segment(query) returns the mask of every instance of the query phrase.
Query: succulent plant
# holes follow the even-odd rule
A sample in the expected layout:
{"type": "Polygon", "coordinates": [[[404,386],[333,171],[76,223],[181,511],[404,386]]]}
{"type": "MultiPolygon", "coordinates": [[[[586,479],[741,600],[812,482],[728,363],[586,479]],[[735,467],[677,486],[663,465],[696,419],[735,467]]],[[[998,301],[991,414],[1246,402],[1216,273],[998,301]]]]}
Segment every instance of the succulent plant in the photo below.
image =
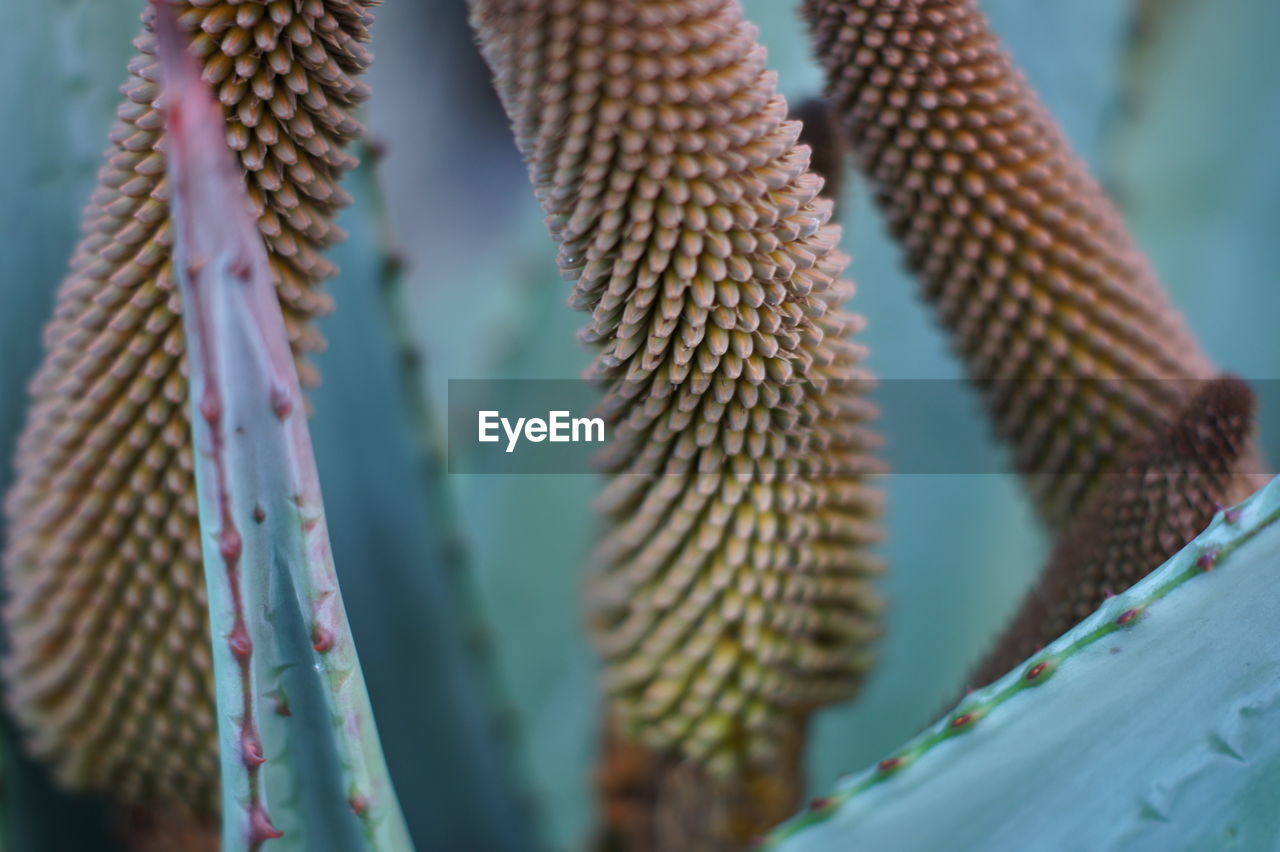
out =
{"type": "MultiPolygon", "coordinates": [[[[52,762],[64,784],[111,793],[125,802],[157,803],[208,814],[217,808],[217,760],[212,673],[190,445],[180,304],[170,265],[172,237],[154,37],[143,32],[98,189],[85,216],[85,232],[45,336],[46,358],[32,385],[33,402],[17,455],[18,481],[6,504],[10,532],[6,551],[9,700],[35,753],[52,762]]],[[[301,356],[322,342],[309,320],[332,305],[317,285],[334,272],[318,250],[340,236],[331,219],[346,197],[335,181],[355,160],[343,147],[360,130],[349,110],[366,92],[353,76],[367,64],[368,2],[230,4],[205,0],[178,6],[182,24],[199,31],[192,45],[224,108],[227,138],[249,177],[249,198],[272,252],[272,267],[294,350],[301,356]]]]}
{"type": "Polygon", "coordinates": [[[187,348],[195,469],[217,693],[224,849],[258,849],[268,840],[283,838],[294,848],[313,848],[342,836],[341,849],[411,850],[407,829],[388,774],[337,581],[301,389],[267,251],[239,171],[224,142],[223,116],[166,0],[152,0],[163,75],[174,272],[184,308],[182,325],[187,348]],[[297,822],[284,829],[280,806],[297,822]]]}
{"type": "Polygon", "coordinates": [[[1278,837],[1270,799],[1280,776],[1280,744],[1271,733],[1280,714],[1276,676],[1280,662],[1272,628],[1280,608],[1280,482],[1279,478],[1243,504],[1218,513],[1211,525],[1171,559],[994,683],[965,697],[953,711],[871,768],[847,777],[833,794],[813,801],[808,811],[761,840],[760,847],[786,852],[856,848],[930,849],[1121,848],[1138,850],[1273,847],[1278,837]]]}
{"type": "Polygon", "coordinates": [[[0,170],[0,445],[7,456],[29,403],[4,518],[3,702],[13,719],[0,719],[0,849],[208,852],[562,848],[698,850],[872,848],[1271,848],[1280,842],[1270,798],[1280,773],[1275,746],[1280,479],[1237,507],[1221,509],[1261,485],[1271,307],[1259,246],[1275,193],[1269,169],[1267,0],[1144,2],[1131,9],[1099,0],[804,0],[804,14],[760,0],[473,0],[452,8],[396,3],[381,22],[374,139],[359,141],[372,0],[152,0],[117,123],[28,400],[23,391],[98,154],[82,142],[102,134],[140,0],[74,0],[13,6],[0,41],[0,77],[36,83],[0,88],[0,105],[15,121],[0,170]],[[561,303],[569,289],[595,360],[586,373],[608,426],[598,513],[584,511],[598,477],[474,477],[450,388],[448,443],[437,419],[445,378],[568,376],[585,360],[561,303]],[[874,410],[870,365],[891,376],[970,376],[1033,499],[1025,508],[1003,478],[880,477],[879,432],[901,448],[924,434],[945,452],[981,428],[981,414],[919,423],[874,410]],[[851,309],[835,217],[847,145],[891,225],[858,215],[851,239],[870,287],[851,309]],[[1201,349],[1067,135],[1124,202],[1205,347],[1201,349]],[[1037,528],[1007,521],[1032,504],[1054,540],[1046,567],[1002,632],[998,619],[1024,586],[1037,528]],[[993,636],[965,694],[940,721],[891,751],[965,672],[993,636]],[[1064,135],[1005,52],[981,5],[1059,110],[1064,135]],[[838,767],[885,755],[775,830],[838,767]],[[1064,83],[1037,26],[1091,70],[1064,83]],[[897,282],[915,274],[942,333],[931,332],[897,282]],[[884,644],[878,574],[885,555],[897,568],[882,584],[895,609],[884,644]],[[321,284],[340,267],[337,317],[321,284]],[[881,547],[882,491],[897,529],[881,547]],[[583,555],[588,625],[577,621],[583,555]],[[826,711],[867,684],[861,704],[826,711]],[[1160,119],[1115,151],[1144,116],[1160,119]]]}

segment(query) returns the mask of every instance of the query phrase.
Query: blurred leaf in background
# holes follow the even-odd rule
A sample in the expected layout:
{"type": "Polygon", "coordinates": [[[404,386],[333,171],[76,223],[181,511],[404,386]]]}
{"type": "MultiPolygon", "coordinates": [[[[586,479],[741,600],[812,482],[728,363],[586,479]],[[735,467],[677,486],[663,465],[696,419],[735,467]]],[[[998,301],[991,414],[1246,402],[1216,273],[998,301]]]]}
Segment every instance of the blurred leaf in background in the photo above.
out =
{"type": "Polygon", "coordinates": [[[342,272],[330,286],[339,309],[321,324],[330,348],[317,359],[324,381],[310,395],[315,408],[312,426],[335,562],[390,769],[411,830],[420,848],[517,850],[536,849],[536,834],[529,809],[513,773],[513,737],[504,727],[502,692],[490,670],[489,640],[468,589],[471,583],[440,454],[435,420],[426,404],[415,410],[415,395],[387,308],[395,285],[395,266],[388,253],[374,169],[366,151],[365,162],[345,183],[355,202],[339,219],[349,239],[329,253],[342,272]]]}
{"type": "MultiPolygon", "coordinates": [[[[552,246],[485,66],[474,47],[463,0],[434,0],[426,4],[394,3],[381,7],[371,79],[379,94],[370,105],[371,130],[389,149],[380,171],[394,233],[407,259],[406,287],[407,325],[426,356],[424,384],[437,411],[446,409],[448,379],[577,378],[590,359],[575,337],[582,319],[566,306],[570,286],[559,278],[552,246]]],[[[537,809],[555,849],[572,846],[585,836],[594,804],[590,776],[596,739],[595,661],[587,641],[579,581],[594,519],[589,504],[599,485],[592,475],[449,475],[456,495],[484,618],[492,632],[501,679],[516,710],[518,763],[532,780],[537,809]]]]}
{"type": "MultiPolygon", "coordinates": [[[[580,846],[591,823],[596,722],[595,661],[582,624],[581,570],[595,522],[589,505],[599,483],[590,475],[438,476],[443,441],[394,389],[402,376],[380,299],[387,259],[371,175],[364,169],[347,184],[357,203],[342,220],[353,240],[333,253],[344,274],[330,285],[339,311],[322,326],[329,340],[313,425],[337,561],[391,768],[416,834],[517,848],[545,840],[557,849],[580,846]],[[497,672],[490,684],[472,646],[478,621],[488,622],[497,672]],[[494,734],[490,720],[506,694],[515,713],[513,740],[494,734]],[[528,772],[544,837],[520,808],[519,771],[528,772]],[[474,612],[454,568],[466,550],[479,593],[474,612]]],[[[1274,225],[1280,212],[1280,114],[1271,105],[1280,74],[1269,40],[1280,19],[1272,0],[1169,0],[1141,4],[1155,15],[1133,43],[1139,4],[1100,0],[985,0],[984,7],[1076,147],[1116,192],[1138,236],[1214,359],[1248,378],[1273,378],[1280,363],[1274,225]]],[[[408,262],[398,316],[427,360],[418,386],[430,411],[444,411],[449,378],[576,378],[588,362],[541,217],[465,20],[465,0],[385,3],[378,11],[369,124],[390,151],[379,172],[394,240],[408,262]]],[[[117,99],[142,0],[0,0],[0,114],[8,121],[0,193],[5,269],[0,284],[0,485],[11,479],[8,460],[55,287],[63,275],[117,99]]],[[[1033,517],[1012,477],[996,476],[890,476],[886,592],[892,603],[878,671],[857,703],[825,713],[812,747],[814,789],[827,789],[838,773],[876,760],[926,723],[960,684],[1041,563],[1044,549],[1033,517]]],[[[855,183],[843,215],[872,369],[885,379],[960,377],[863,187],[855,183]]],[[[788,97],[809,97],[822,85],[795,3],[744,0],[788,97]]],[[[54,848],[21,827],[37,825],[34,791],[18,774],[4,779],[16,849],[54,848]]],[[[948,426],[970,436],[987,432],[975,398],[969,420],[948,426]]],[[[935,424],[884,422],[881,433],[902,436],[935,424]]],[[[1280,417],[1261,392],[1263,431],[1280,417]]]]}

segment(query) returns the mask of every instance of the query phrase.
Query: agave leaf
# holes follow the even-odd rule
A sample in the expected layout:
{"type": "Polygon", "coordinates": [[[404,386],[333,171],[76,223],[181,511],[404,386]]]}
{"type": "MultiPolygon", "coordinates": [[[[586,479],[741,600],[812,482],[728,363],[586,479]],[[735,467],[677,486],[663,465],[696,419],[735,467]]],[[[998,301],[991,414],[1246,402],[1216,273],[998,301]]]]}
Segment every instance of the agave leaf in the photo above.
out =
{"type": "MultiPolygon", "coordinates": [[[[369,125],[390,151],[379,167],[391,217],[408,265],[394,309],[404,315],[407,333],[427,355],[425,386],[436,412],[445,412],[449,379],[577,379],[590,356],[574,337],[581,318],[564,307],[569,289],[558,273],[551,243],[501,107],[491,89],[489,71],[473,45],[462,0],[427,3],[385,3],[380,9],[369,81],[377,93],[368,106],[369,125]]],[[[583,639],[580,581],[594,516],[586,509],[599,484],[594,476],[538,474],[450,474],[469,569],[495,652],[496,671],[514,714],[513,761],[521,768],[534,798],[545,846],[556,849],[582,848],[593,819],[592,754],[598,733],[592,650],[583,639]]],[[[329,476],[324,457],[325,394],[339,382],[337,362],[351,351],[336,338],[354,295],[345,291],[350,266],[343,245],[332,256],[344,273],[331,289],[340,308],[324,327],[334,359],[318,359],[325,379],[315,393],[317,412],[313,427],[333,523],[334,547],[341,558],[341,532],[351,519],[337,508],[340,482],[329,476]]],[[[389,708],[380,703],[373,654],[357,612],[356,591],[343,578],[397,787],[405,801],[419,801],[398,772],[389,708]]],[[[359,205],[359,178],[348,184],[359,205]]],[[[474,811],[454,809],[455,821],[474,811]]],[[[462,796],[465,780],[449,795],[462,796]]]]}
{"type": "Polygon", "coordinates": [[[200,514],[215,663],[222,774],[224,850],[256,849],[269,839],[287,838],[275,848],[412,849],[385,763],[333,567],[318,478],[299,385],[264,246],[251,215],[241,179],[226,148],[219,109],[189,54],[169,5],[155,1],[169,134],[168,164],[175,231],[175,270],[184,306],[200,514]]]}
{"type": "Polygon", "coordinates": [[[1280,478],[1238,507],[1218,514],[1210,527],[1160,568],[994,684],[967,696],[950,714],[869,769],[846,779],[831,796],[776,831],[766,845],[785,852],[839,849],[1104,849],[1149,850],[1277,848],[1280,830],[1273,794],[1280,781],[1280,741],[1272,735],[1280,721],[1280,647],[1274,637],[1280,618],[1280,478]]]}
{"type": "Polygon", "coordinates": [[[529,850],[538,844],[511,757],[512,737],[504,728],[504,698],[495,681],[486,625],[482,627],[445,475],[439,424],[424,397],[416,348],[398,325],[404,295],[396,261],[388,248],[383,198],[376,184],[374,157],[364,151],[361,165],[343,183],[355,200],[339,221],[349,237],[329,254],[343,272],[333,288],[340,309],[322,325],[331,348],[317,359],[325,381],[309,394],[316,410],[311,425],[328,508],[333,549],[353,631],[361,637],[362,661],[394,783],[403,801],[414,803],[405,813],[412,835],[441,849],[529,850]]]}

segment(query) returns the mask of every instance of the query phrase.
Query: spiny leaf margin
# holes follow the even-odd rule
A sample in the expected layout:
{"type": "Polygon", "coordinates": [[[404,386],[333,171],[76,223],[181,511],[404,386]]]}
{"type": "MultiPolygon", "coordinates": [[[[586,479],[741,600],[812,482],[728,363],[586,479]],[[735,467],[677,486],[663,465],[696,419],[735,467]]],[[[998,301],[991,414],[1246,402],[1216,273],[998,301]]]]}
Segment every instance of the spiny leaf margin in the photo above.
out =
{"type": "MultiPolygon", "coordinates": [[[[953,711],[874,766],[846,778],[830,796],[813,800],[807,811],[784,823],[753,848],[792,852],[832,843],[831,836],[818,837],[813,830],[833,824],[836,817],[845,817],[845,829],[838,841],[846,845],[858,840],[852,807],[863,804],[871,793],[893,797],[892,781],[915,777],[911,766],[927,756],[935,760],[930,769],[935,773],[946,770],[939,762],[958,757],[944,747],[948,742],[979,727],[984,718],[997,709],[1028,710],[1033,706],[1014,698],[1063,674],[1072,679],[1078,667],[1098,664],[1080,661],[1080,654],[1110,636],[1116,643],[1107,658],[1117,669],[1112,680],[1118,684],[1141,663],[1140,649],[1126,655],[1119,632],[1142,629],[1144,619],[1159,602],[1172,596],[1184,601],[1192,591],[1202,596],[1213,594],[1208,583],[1232,583],[1232,555],[1280,522],[1280,477],[1238,506],[1220,511],[1207,529],[1163,565],[1127,591],[1111,599],[1087,619],[991,685],[966,696],[953,711]]],[[[1158,712],[1161,696],[1147,694],[1143,702],[1133,702],[1133,714],[1158,712]]],[[[1232,647],[1195,649],[1201,653],[1234,654],[1232,647]]],[[[1018,809],[1018,802],[999,805],[1006,814],[1018,809]]],[[[1215,599],[1225,595],[1220,584],[1215,599]]],[[[1267,566],[1254,566],[1253,571],[1265,570],[1267,566]]],[[[1280,553],[1269,562],[1280,563],[1280,553]]],[[[1087,702],[1089,695],[1074,696],[1087,702]]]]}
{"type": "MultiPolygon", "coordinates": [[[[330,742],[308,743],[306,750],[332,748],[334,779],[303,778],[307,754],[282,757],[293,788],[284,808],[296,807],[308,786],[336,780],[347,800],[335,812],[350,811],[358,820],[366,849],[412,849],[384,759],[334,571],[314,457],[282,311],[276,298],[266,249],[252,217],[244,184],[224,143],[220,111],[189,53],[172,8],[163,0],[152,0],[165,81],[165,112],[170,131],[168,157],[176,237],[175,265],[184,307],[183,324],[190,351],[190,397],[206,579],[209,584],[223,780],[223,850],[255,849],[283,835],[268,813],[268,777],[261,771],[273,743],[263,735],[264,698],[272,700],[276,722],[295,713],[284,685],[289,676],[314,671],[308,686],[319,695],[329,726],[330,742]],[[308,625],[311,654],[288,654],[290,621],[308,625]]],[[[334,829],[302,820],[309,834],[334,829]]]]}

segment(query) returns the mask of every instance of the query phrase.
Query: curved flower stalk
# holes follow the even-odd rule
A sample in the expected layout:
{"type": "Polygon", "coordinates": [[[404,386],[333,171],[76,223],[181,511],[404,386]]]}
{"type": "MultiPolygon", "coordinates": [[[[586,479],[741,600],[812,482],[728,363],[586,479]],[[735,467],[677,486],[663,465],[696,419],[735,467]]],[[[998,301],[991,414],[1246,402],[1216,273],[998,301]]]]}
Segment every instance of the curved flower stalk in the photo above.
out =
{"type": "MultiPolygon", "coordinates": [[[[66,786],[103,791],[129,803],[161,803],[210,814],[218,802],[218,762],[205,593],[194,487],[180,306],[170,262],[172,241],[154,37],[144,31],[96,193],[86,213],[84,234],[45,334],[46,358],[32,385],[33,403],[17,457],[18,480],[6,504],[11,536],[4,563],[10,596],[4,616],[13,642],[5,667],[10,702],[35,754],[48,761],[66,786]]],[[[322,344],[309,320],[332,305],[317,285],[334,272],[318,251],[340,237],[332,218],[346,198],[335,182],[355,161],[343,148],[361,129],[349,112],[366,94],[354,77],[370,60],[365,48],[373,0],[233,3],[199,0],[174,4],[226,114],[227,138],[247,176],[249,198],[271,255],[271,268],[295,356],[322,344]]],[[[304,380],[315,372],[300,360],[304,380]]]]}
{"type": "Polygon", "coordinates": [[[989,28],[975,0],[805,0],[819,58],[826,67],[831,101],[914,272],[976,383],[983,388],[1000,437],[1010,442],[1045,519],[1058,530],[1066,526],[1102,472],[1113,468],[1131,443],[1178,414],[1190,383],[1157,379],[1211,379],[1216,372],[1193,340],[1116,212],[989,28]]]}
{"type": "MultiPolygon", "coordinates": [[[[750,26],[730,0],[591,2],[478,0],[473,18],[560,251],[560,265],[575,284],[571,304],[592,314],[582,337],[599,349],[590,375],[605,391],[603,409],[615,432],[605,465],[614,475],[599,505],[609,523],[598,553],[591,603],[616,733],[664,768],[660,789],[682,772],[714,778],[726,793],[756,769],[786,763],[783,736],[805,710],[854,693],[868,664],[879,604],[871,589],[878,498],[865,477],[875,469],[861,349],[848,339],[862,321],[842,309],[853,287],[838,277],[845,263],[809,161],[750,26]]],[[[746,827],[708,807],[687,824],[678,815],[654,814],[654,824],[678,827],[653,849],[732,845],[746,827]]],[[[757,792],[738,790],[750,807],[727,807],[757,826],[770,818],[757,792]]],[[[795,797],[797,784],[787,779],[774,799],[795,797]]]]}
{"type": "Polygon", "coordinates": [[[1207,527],[1237,483],[1239,464],[1248,451],[1255,402],[1252,391],[1235,377],[1223,377],[1203,385],[1173,424],[1132,448],[1116,470],[1103,476],[1098,491],[1058,542],[1043,574],[985,660],[978,667],[970,681],[975,687],[987,684],[1083,620],[1111,596],[1126,590],[1207,527]]]}

